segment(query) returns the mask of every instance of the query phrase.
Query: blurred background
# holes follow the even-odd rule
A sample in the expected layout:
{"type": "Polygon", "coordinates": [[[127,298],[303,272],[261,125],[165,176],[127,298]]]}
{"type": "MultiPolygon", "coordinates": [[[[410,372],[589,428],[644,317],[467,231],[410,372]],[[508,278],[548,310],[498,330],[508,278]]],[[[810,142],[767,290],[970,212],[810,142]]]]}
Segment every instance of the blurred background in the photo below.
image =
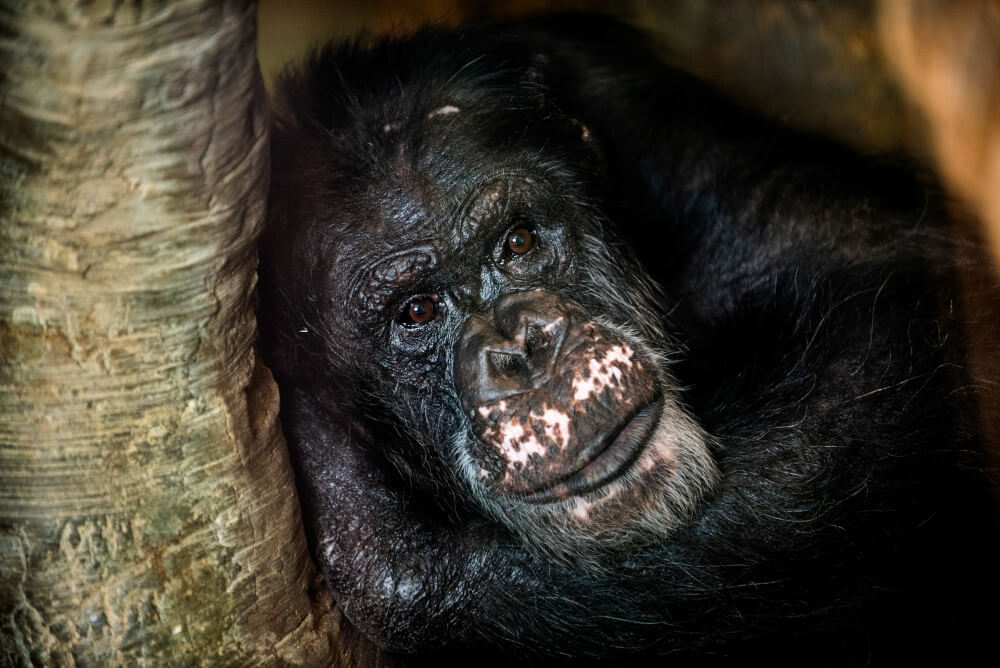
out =
{"type": "Polygon", "coordinates": [[[635,0],[631,2],[603,2],[599,0],[433,0],[417,3],[394,0],[345,1],[301,0],[262,0],[259,15],[259,55],[265,78],[270,82],[284,63],[302,54],[307,47],[330,39],[344,39],[362,31],[406,33],[426,24],[453,25],[469,19],[482,19],[561,10],[597,10],[627,18],[662,35],[666,57],[727,89],[747,103],[788,122],[837,136],[860,148],[883,150],[899,147],[919,131],[919,116],[902,103],[902,94],[886,75],[885,62],[878,43],[877,5],[869,1],[764,1],[715,3],[702,0],[635,0]]]}
{"type": "Polygon", "coordinates": [[[754,0],[723,2],[704,0],[632,0],[612,3],[595,0],[430,0],[419,3],[396,0],[260,0],[258,55],[269,86],[284,63],[300,56],[310,47],[330,39],[344,39],[362,31],[406,33],[426,24],[453,25],[463,21],[572,9],[605,11],[628,19],[660,35],[666,59],[716,85],[738,101],[786,124],[835,138],[864,153],[898,152],[926,166],[938,176],[950,194],[964,293],[963,300],[972,346],[969,366],[982,392],[984,426],[992,444],[993,463],[1000,471],[1000,287],[997,270],[1000,265],[1000,2],[992,0],[754,0]]]}

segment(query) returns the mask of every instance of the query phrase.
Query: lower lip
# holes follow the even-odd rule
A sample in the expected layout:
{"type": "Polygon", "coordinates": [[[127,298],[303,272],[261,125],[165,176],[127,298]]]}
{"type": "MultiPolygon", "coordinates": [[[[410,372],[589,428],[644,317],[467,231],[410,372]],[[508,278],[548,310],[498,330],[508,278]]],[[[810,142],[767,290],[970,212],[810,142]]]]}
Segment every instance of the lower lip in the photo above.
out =
{"type": "Polygon", "coordinates": [[[660,396],[635,414],[603,451],[578,471],[566,479],[552,486],[521,497],[522,501],[535,504],[542,504],[584,494],[599,488],[620,476],[640,455],[659,421],[664,401],[660,396]]]}

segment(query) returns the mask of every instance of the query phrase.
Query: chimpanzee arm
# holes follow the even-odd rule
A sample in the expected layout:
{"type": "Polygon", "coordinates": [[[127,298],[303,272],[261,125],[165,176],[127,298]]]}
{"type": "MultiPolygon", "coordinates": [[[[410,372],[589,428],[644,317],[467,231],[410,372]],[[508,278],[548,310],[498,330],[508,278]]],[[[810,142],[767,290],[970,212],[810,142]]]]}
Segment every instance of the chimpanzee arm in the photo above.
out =
{"type": "Polygon", "coordinates": [[[492,630],[482,625],[493,615],[504,589],[527,589],[536,584],[528,573],[530,560],[510,537],[504,539],[495,525],[451,526],[437,523],[415,510],[412,491],[392,487],[375,459],[328,418],[305,392],[284,396],[282,414],[296,459],[305,518],[327,583],[349,618],[366,634],[393,651],[411,652],[464,643],[474,636],[489,635],[492,630]]]}
{"type": "Polygon", "coordinates": [[[645,646],[683,612],[674,609],[658,580],[670,581],[673,592],[689,596],[719,585],[714,576],[688,559],[640,558],[631,567],[624,563],[616,573],[588,574],[530,555],[516,539],[494,524],[485,522],[453,525],[416,511],[412,491],[394,487],[376,461],[324,418],[322,409],[304,392],[284,396],[283,415],[298,470],[304,514],[324,576],[338,603],[360,630],[386,648],[402,652],[455,651],[479,645],[523,646],[525,654],[605,655],[645,646]]]}

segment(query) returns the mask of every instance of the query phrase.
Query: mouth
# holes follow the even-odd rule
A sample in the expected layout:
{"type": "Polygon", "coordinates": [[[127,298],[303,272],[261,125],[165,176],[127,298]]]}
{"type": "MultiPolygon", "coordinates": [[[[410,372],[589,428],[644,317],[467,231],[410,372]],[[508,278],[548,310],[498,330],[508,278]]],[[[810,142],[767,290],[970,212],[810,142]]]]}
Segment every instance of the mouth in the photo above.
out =
{"type": "Polygon", "coordinates": [[[544,504],[588,493],[601,487],[617,478],[629,468],[643,451],[661,417],[664,401],[662,397],[657,397],[626,419],[622,426],[600,451],[587,463],[566,478],[550,486],[520,497],[522,501],[534,504],[544,504]]]}

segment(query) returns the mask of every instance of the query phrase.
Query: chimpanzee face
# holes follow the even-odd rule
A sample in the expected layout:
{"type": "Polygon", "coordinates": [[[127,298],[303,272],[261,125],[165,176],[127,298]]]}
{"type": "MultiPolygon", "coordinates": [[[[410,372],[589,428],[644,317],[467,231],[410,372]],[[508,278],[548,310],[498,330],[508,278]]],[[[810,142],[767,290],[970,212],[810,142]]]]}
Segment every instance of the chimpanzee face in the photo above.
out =
{"type": "Polygon", "coordinates": [[[385,121],[371,150],[384,156],[379,177],[338,216],[321,296],[330,307],[319,315],[328,345],[337,347],[350,377],[404,435],[389,455],[401,469],[416,470],[429,459],[436,461],[486,511],[532,543],[557,554],[598,555],[602,544],[626,545],[661,537],[684,521],[715,480],[703,433],[681,407],[666,362],[675,347],[663,331],[656,289],[633,259],[604,236],[601,212],[588,192],[595,187],[594,174],[574,169],[591,152],[586,129],[565,119],[556,131],[573,134],[572,153],[546,153],[544,140],[484,141],[481,127],[490,119],[449,103],[422,114],[419,133],[410,121],[385,121]]]}

